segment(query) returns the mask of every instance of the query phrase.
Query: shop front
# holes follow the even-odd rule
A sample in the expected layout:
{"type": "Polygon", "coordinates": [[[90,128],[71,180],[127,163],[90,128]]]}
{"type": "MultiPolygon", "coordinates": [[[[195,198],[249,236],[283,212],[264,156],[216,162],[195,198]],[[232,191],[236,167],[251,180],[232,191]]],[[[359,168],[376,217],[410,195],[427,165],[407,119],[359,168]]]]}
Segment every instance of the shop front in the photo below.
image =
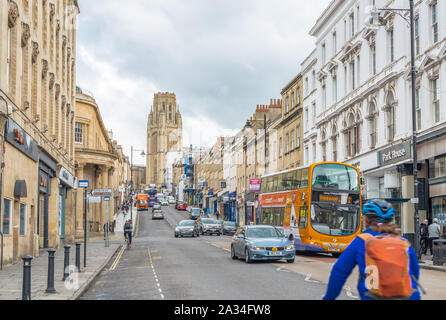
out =
{"type": "Polygon", "coordinates": [[[427,210],[428,208],[427,218],[430,224],[434,218],[437,218],[444,232],[446,231],[446,133],[443,129],[443,132],[434,132],[420,139],[417,148],[418,159],[422,162],[423,172],[427,181],[426,195],[427,201],[427,210]]]}
{"type": "Polygon", "coordinates": [[[61,167],[59,171],[59,199],[58,222],[58,234],[62,243],[65,244],[67,239],[66,234],[66,226],[67,208],[67,204],[72,202],[67,200],[68,198],[72,199],[72,193],[75,186],[75,178],[65,167],[61,167]]]}
{"type": "Polygon", "coordinates": [[[374,199],[384,199],[392,204],[396,212],[395,223],[401,227],[403,234],[412,239],[414,232],[414,221],[413,217],[414,211],[414,206],[409,200],[413,198],[414,184],[414,180],[412,167],[411,148],[411,140],[406,140],[389,147],[361,156],[349,163],[359,168],[365,185],[362,186],[362,195],[363,201],[374,199]]]}
{"type": "Polygon", "coordinates": [[[53,205],[54,201],[52,201],[57,190],[52,190],[51,185],[52,179],[56,178],[57,166],[56,162],[50,158],[50,156],[44,151],[40,149],[39,162],[39,170],[38,183],[39,189],[37,234],[38,232],[39,236],[40,248],[48,248],[49,246],[50,210],[54,210],[53,205]]]}

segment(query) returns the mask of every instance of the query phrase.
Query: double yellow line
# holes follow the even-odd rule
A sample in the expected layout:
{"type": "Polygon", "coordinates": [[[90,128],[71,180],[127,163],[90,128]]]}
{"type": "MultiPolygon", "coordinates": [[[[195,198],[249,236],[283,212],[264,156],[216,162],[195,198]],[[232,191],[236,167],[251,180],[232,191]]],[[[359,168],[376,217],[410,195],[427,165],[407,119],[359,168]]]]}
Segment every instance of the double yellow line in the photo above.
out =
{"type": "Polygon", "coordinates": [[[115,260],[112,265],[110,269],[110,271],[114,271],[123,253],[125,249],[125,245],[122,245],[122,247],[115,260]]]}

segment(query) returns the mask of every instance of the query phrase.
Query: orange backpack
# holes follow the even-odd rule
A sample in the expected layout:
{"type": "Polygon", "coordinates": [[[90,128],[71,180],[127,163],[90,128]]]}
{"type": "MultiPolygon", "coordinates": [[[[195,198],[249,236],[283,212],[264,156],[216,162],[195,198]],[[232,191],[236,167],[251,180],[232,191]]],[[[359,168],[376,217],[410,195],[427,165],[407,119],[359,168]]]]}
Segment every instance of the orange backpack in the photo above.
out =
{"type": "Polygon", "coordinates": [[[366,296],[375,299],[409,299],[413,292],[409,270],[409,264],[410,258],[408,252],[410,244],[407,240],[401,237],[388,235],[381,235],[375,236],[365,233],[358,236],[365,241],[365,247],[366,267],[365,271],[366,275],[365,283],[368,290],[366,296]]]}

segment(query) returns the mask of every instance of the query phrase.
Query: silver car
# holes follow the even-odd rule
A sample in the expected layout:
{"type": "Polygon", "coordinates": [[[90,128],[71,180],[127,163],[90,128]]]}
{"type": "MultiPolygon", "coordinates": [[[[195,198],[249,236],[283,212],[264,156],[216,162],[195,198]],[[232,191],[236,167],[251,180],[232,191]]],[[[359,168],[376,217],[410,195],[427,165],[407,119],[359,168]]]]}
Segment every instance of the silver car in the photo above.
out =
{"type": "Polygon", "coordinates": [[[219,237],[221,234],[221,230],[218,225],[217,220],[208,218],[203,218],[199,220],[200,226],[200,232],[202,235],[209,234],[209,235],[213,234],[217,234],[219,237]]]}
{"type": "Polygon", "coordinates": [[[192,220],[182,220],[175,228],[174,235],[176,238],[179,237],[188,236],[195,237],[199,237],[199,233],[198,224],[196,221],[192,220]]]}
{"type": "Polygon", "coordinates": [[[152,213],[152,220],[159,219],[164,219],[164,215],[162,211],[163,210],[154,210],[152,213]]]}

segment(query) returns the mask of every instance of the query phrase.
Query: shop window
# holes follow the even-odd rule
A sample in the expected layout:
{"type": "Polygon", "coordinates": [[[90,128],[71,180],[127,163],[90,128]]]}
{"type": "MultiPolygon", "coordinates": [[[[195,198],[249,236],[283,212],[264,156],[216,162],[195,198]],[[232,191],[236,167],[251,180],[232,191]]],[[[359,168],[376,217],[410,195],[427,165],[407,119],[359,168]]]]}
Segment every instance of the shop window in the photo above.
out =
{"type": "Polygon", "coordinates": [[[20,236],[24,236],[26,233],[26,204],[21,203],[20,206],[20,236]]]}
{"type": "Polygon", "coordinates": [[[432,198],[432,208],[433,218],[437,218],[441,226],[446,226],[446,196],[441,196],[443,197],[438,197],[432,198]]]}
{"type": "Polygon", "coordinates": [[[3,226],[2,231],[4,235],[10,235],[11,233],[11,219],[12,213],[11,215],[12,205],[12,201],[8,199],[5,198],[4,200],[3,209],[3,226]]]}

